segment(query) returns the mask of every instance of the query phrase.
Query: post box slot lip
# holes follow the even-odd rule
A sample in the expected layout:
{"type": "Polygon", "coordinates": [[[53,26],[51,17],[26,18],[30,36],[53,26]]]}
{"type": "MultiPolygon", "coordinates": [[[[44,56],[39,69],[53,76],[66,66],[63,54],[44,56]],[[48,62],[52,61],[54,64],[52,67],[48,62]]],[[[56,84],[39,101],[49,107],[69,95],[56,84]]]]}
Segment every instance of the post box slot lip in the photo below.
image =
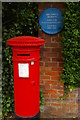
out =
{"type": "Polygon", "coordinates": [[[17,59],[16,57],[12,57],[13,62],[14,61],[23,62],[21,61],[25,62],[29,62],[34,61],[35,62],[40,59],[40,57],[27,59],[17,59]]]}
{"type": "Polygon", "coordinates": [[[30,54],[17,54],[17,56],[30,56],[30,54]]]}

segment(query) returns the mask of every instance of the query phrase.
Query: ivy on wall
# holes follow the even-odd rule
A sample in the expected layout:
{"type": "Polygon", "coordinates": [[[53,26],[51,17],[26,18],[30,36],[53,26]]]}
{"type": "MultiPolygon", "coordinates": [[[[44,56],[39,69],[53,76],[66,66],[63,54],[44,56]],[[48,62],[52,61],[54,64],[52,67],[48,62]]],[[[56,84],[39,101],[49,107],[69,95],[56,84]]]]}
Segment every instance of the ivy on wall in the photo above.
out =
{"type": "Polygon", "coordinates": [[[61,76],[61,81],[64,82],[65,86],[66,91],[67,90],[69,89],[71,91],[77,87],[80,87],[80,5],[77,1],[77,3],[72,3],[68,2],[70,3],[66,3],[66,8],[63,14],[64,22],[64,28],[62,34],[62,43],[64,54],[64,59],[63,57],[64,62],[63,73],[61,76]]]}
{"type": "Polygon", "coordinates": [[[7,39],[17,36],[23,36],[21,35],[30,36],[37,36],[38,34],[38,26],[39,28],[38,21],[38,7],[37,3],[27,3],[29,2],[24,3],[20,2],[22,3],[19,3],[15,2],[17,3],[11,2],[13,3],[2,3],[2,25],[3,29],[2,33],[3,35],[2,40],[3,38],[2,45],[2,62],[3,66],[2,81],[2,90],[3,88],[2,95],[2,102],[3,100],[2,104],[3,116],[7,116],[9,112],[14,112],[14,92],[13,88],[14,90],[13,83],[13,67],[11,59],[12,57],[12,51],[10,47],[8,47],[7,43],[7,39]]]}

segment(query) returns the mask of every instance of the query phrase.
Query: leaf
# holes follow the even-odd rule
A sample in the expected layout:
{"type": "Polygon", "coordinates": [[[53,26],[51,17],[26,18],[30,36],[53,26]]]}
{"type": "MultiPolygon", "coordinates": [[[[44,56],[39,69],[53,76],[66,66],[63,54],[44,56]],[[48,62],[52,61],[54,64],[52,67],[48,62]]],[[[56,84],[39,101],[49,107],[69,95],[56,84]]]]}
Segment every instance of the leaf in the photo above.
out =
{"type": "Polygon", "coordinates": [[[63,14],[64,22],[64,29],[62,33],[62,40],[61,40],[63,48],[62,48],[64,53],[63,60],[64,60],[63,73],[61,75],[60,81],[63,82],[64,82],[65,92],[66,92],[69,87],[69,89],[71,93],[74,89],[75,90],[76,87],[80,87],[80,66],[79,68],[80,64],[80,52],[79,50],[80,46],[79,48],[80,44],[80,7],[79,3],[69,3],[69,2],[65,5],[67,5],[65,10],[63,14]],[[66,86],[68,87],[66,90],[66,86]]]}

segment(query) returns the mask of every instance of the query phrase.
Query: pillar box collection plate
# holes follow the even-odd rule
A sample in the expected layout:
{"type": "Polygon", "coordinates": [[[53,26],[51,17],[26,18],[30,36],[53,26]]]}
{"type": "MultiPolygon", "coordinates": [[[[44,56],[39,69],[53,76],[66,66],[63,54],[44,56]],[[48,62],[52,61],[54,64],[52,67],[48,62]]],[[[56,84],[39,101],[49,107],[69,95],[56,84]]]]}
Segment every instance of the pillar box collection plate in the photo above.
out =
{"type": "Polygon", "coordinates": [[[40,46],[44,45],[44,40],[43,40],[39,38],[28,36],[20,36],[22,37],[17,37],[7,40],[7,44],[12,47],[13,55],[12,59],[13,61],[14,80],[14,90],[15,106],[15,111],[16,115],[17,115],[24,118],[32,117],[39,113],[39,69],[40,53],[40,46]]]}

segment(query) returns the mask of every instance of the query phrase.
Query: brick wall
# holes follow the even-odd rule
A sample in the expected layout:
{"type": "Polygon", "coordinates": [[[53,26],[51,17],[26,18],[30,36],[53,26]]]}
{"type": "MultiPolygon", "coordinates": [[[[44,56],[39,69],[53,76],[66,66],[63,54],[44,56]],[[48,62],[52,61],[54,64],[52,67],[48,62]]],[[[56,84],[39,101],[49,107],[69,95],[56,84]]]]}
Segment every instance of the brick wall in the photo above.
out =
{"type": "MultiPolygon", "coordinates": [[[[64,91],[64,84],[59,81],[61,72],[62,74],[63,67],[63,63],[62,58],[63,52],[61,50],[61,35],[60,33],[53,35],[49,35],[45,33],[41,30],[39,30],[38,35],[40,37],[44,39],[45,41],[45,45],[42,47],[41,48],[40,57],[41,55],[40,64],[40,86],[42,89],[43,94],[45,99],[44,100],[45,104],[41,107],[42,112],[41,113],[41,117],[44,118],[67,118],[78,117],[79,106],[78,105],[78,92],[79,90],[77,89],[73,92],[68,94],[66,100],[60,100],[60,98],[59,97],[63,95],[64,91]]],[[[56,7],[60,9],[64,10],[66,6],[65,7],[65,3],[54,3],[56,2],[51,3],[51,2],[46,3],[42,2],[44,3],[39,3],[39,9],[40,13],[45,9],[49,7],[56,7]]]]}

